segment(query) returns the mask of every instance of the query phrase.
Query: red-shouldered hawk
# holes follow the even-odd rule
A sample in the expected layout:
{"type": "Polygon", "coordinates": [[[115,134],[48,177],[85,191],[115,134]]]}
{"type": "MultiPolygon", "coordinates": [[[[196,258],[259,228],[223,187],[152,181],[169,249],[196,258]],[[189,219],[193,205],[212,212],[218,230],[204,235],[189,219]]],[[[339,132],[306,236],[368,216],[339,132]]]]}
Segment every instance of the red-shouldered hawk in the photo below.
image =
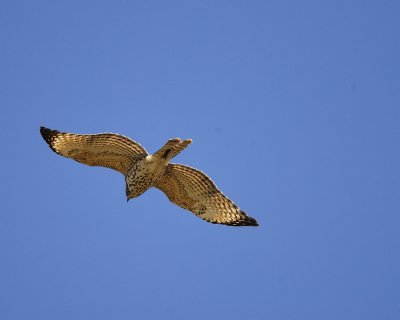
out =
{"type": "Polygon", "coordinates": [[[169,163],[170,160],[186,148],[193,140],[182,140],[178,138],[169,140],[162,148],[150,156],[141,145],[124,136],[112,133],[92,134],[78,134],[66,133],[41,127],[39,131],[52,150],[58,154],[90,166],[98,166],[107,167],[120,172],[125,176],[127,200],[137,197],[153,186],[165,193],[171,202],[192,212],[197,216],[208,222],[233,226],[258,226],[258,222],[241,210],[217,188],[213,181],[203,172],[185,165],[169,163]]]}

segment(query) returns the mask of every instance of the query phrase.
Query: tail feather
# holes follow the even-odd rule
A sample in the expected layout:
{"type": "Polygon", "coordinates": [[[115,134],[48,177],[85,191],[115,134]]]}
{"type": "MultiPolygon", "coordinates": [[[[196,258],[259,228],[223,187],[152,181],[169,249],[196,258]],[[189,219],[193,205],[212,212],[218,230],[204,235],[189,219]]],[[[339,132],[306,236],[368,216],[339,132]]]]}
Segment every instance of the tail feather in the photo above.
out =
{"type": "Polygon", "coordinates": [[[176,156],[177,155],[185,149],[192,141],[193,140],[189,139],[181,141],[181,139],[177,138],[173,139],[171,139],[160,149],[152,156],[156,157],[165,158],[169,160],[176,156]]]}
{"type": "Polygon", "coordinates": [[[170,160],[171,159],[176,156],[186,148],[190,143],[191,145],[192,140],[190,139],[188,139],[181,142],[173,147],[169,156],[170,156],[170,160]]]}

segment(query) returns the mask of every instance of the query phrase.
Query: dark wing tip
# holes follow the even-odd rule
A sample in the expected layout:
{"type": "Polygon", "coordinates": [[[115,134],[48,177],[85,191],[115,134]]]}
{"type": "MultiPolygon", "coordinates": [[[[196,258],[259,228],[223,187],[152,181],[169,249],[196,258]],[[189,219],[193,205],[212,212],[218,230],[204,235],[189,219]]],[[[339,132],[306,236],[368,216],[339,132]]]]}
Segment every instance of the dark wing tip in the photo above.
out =
{"type": "Polygon", "coordinates": [[[253,218],[247,215],[245,212],[241,211],[240,212],[243,216],[241,217],[243,218],[238,221],[236,221],[237,224],[235,225],[240,226],[259,226],[258,222],[253,218]]]}
{"type": "Polygon", "coordinates": [[[245,216],[242,220],[237,221],[232,225],[239,226],[259,226],[258,222],[253,218],[249,216],[245,216]]]}
{"type": "Polygon", "coordinates": [[[246,224],[243,225],[245,226],[258,227],[259,225],[256,219],[255,219],[251,217],[247,217],[245,221],[246,224]]]}
{"type": "Polygon", "coordinates": [[[60,132],[56,130],[52,130],[48,128],[41,126],[40,128],[40,132],[43,138],[49,146],[54,152],[58,153],[56,149],[54,148],[53,144],[53,140],[54,136],[58,134],[60,132]]]}
{"type": "Polygon", "coordinates": [[[46,140],[46,138],[48,138],[52,130],[48,129],[48,128],[41,126],[40,128],[40,132],[43,138],[46,140]]]}
{"type": "Polygon", "coordinates": [[[226,222],[211,221],[207,221],[215,224],[223,224],[225,225],[237,227],[238,226],[259,226],[258,222],[253,218],[249,216],[248,216],[242,211],[240,212],[245,215],[239,220],[226,222]]]}

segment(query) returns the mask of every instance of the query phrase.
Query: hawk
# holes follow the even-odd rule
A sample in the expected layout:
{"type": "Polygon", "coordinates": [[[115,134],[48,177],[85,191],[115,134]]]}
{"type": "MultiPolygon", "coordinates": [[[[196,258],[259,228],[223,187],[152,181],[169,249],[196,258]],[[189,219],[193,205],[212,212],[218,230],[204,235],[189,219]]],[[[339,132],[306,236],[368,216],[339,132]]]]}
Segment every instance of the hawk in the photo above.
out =
{"type": "Polygon", "coordinates": [[[197,169],[181,164],[170,163],[170,160],[184,150],[192,141],[191,139],[183,140],[177,138],[168,140],[163,147],[151,155],[138,143],[123,135],[111,133],[91,134],[73,134],[41,127],[40,132],[43,138],[54,152],[60,155],[90,166],[100,166],[113,169],[123,174],[126,182],[126,192],[127,200],[138,197],[151,187],[155,187],[164,192],[171,202],[193,213],[207,222],[232,226],[258,226],[257,220],[250,217],[237,206],[221,192],[207,175],[197,169]]]}

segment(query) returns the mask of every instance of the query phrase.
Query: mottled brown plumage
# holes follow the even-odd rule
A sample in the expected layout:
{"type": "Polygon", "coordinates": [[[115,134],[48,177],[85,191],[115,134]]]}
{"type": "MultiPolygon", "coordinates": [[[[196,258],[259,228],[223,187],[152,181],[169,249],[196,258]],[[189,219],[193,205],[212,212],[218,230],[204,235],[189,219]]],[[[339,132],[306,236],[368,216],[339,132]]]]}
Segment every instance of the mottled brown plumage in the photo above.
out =
{"type": "Polygon", "coordinates": [[[52,150],[58,154],[75,160],[86,165],[107,167],[119,171],[125,176],[126,184],[126,194],[128,200],[139,196],[151,187],[156,187],[165,193],[170,201],[183,208],[188,210],[208,222],[233,226],[257,226],[258,224],[256,220],[248,216],[242,211],[218,189],[211,179],[202,172],[198,170],[185,165],[168,163],[170,160],[181,152],[190,144],[192,140],[171,139],[157,152],[151,155],[139,144],[124,136],[118,134],[108,133],[84,135],[61,132],[43,127],[39,131],[52,150]]]}
{"type": "Polygon", "coordinates": [[[201,218],[212,223],[223,224],[235,226],[246,226],[257,225],[256,220],[248,216],[242,211],[216,187],[212,180],[199,170],[180,164],[168,164],[164,174],[156,181],[155,186],[161,190],[166,194],[170,201],[185,209],[189,210],[201,218]]]}

